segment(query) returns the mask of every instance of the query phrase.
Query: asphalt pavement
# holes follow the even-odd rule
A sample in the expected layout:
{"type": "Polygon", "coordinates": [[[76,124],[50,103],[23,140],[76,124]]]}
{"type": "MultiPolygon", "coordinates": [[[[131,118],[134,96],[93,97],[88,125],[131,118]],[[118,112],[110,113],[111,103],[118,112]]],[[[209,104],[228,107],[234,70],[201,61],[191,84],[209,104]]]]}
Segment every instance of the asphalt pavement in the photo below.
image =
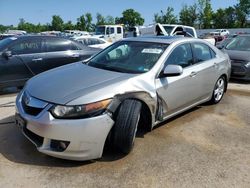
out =
{"type": "Polygon", "coordinates": [[[82,162],[77,162],[58,159],[41,154],[35,148],[21,133],[19,129],[15,126],[13,116],[15,112],[14,101],[17,94],[0,95],[0,187],[90,187],[182,187],[235,187],[246,188],[250,187],[250,84],[243,84],[231,83],[227,92],[221,102],[216,105],[201,105],[164,123],[157,127],[153,131],[143,134],[138,134],[133,151],[127,156],[115,153],[111,150],[107,149],[101,159],[82,162]]]}

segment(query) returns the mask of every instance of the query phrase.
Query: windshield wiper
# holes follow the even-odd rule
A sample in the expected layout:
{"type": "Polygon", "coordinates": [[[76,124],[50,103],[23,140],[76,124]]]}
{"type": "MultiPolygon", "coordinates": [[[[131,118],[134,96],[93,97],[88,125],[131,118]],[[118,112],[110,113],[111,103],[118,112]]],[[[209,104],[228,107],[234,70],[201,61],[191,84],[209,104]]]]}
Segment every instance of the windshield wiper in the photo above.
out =
{"type": "Polygon", "coordinates": [[[119,69],[116,67],[105,66],[101,68],[103,68],[103,69],[117,72],[126,73],[128,73],[122,69],[119,69]]]}

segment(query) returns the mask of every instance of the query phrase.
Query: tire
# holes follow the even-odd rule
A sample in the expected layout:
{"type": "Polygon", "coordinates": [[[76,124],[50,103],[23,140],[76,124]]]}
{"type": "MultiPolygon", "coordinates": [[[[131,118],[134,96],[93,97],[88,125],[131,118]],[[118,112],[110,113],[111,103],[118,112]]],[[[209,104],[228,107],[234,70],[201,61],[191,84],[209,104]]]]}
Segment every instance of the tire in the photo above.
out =
{"type": "Polygon", "coordinates": [[[226,87],[226,82],[225,77],[221,76],[223,77],[221,77],[217,80],[215,85],[214,88],[212,97],[210,101],[212,104],[216,104],[220,102],[224,94],[226,87]]]}
{"type": "Polygon", "coordinates": [[[113,131],[113,144],[115,148],[116,149],[126,154],[127,154],[131,151],[133,147],[139,121],[140,117],[141,109],[142,105],[140,101],[130,99],[129,100],[125,100],[121,105],[118,111],[113,131]]]}

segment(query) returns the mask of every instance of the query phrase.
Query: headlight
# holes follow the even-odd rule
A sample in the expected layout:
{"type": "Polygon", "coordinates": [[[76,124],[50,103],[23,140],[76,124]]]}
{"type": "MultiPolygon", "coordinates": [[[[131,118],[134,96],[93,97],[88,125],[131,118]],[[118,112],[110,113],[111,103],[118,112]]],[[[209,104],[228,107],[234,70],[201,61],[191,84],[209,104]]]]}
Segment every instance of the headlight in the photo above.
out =
{"type": "Polygon", "coordinates": [[[249,68],[250,66],[250,62],[247,62],[245,65],[246,68],[249,68]]]}
{"type": "Polygon", "coordinates": [[[75,119],[80,118],[89,117],[97,115],[101,113],[107,108],[111,101],[111,99],[106,99],[108,100],[99,101],[97,102],[84,105],[69,106],[57,105],[53,106],[50,111],[54,117],[64,119],[70,118],[75,119]]]}

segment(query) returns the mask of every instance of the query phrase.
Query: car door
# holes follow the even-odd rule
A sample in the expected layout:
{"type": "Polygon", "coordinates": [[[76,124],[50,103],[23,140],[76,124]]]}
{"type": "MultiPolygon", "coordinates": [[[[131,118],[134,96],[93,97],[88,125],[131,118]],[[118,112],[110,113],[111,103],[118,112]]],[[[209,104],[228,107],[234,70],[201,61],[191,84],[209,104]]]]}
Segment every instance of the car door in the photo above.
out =
{"type": "Polygon", "coordinates": [[[191,44],[189,43],[183,43],[174,48],[166,60],[165,65],[166,66],[170,64],[179,65],[183,68],[183,73],[178,76],[158,78],[156,80],[156,88],[157,94],[160,99],[164,101],[167,107],[166,111],[163,112],[163,116],[167,116],[186,108],[194,104],[199,101],[202,95],[202,75],[199,73],[194,64],[194,59],[192,51],[191,44]]]}
{"type": "Polygon", "coordinates": [[[75,45],[73,45],[72,41],[66,39],[54,37],[47,37],[46,40],[46,51],[47,51],[45,59],[45,69],[47,70],[64,65],[75,62],[76,62],[82,59],[81,58],[80,49],[75,45]]]}
{"type": "Polygon", "coordinates": [[[219,76],[219,67],[218,60],[216,56],[216,53],[207,45],[203,43],[199,43],[195,42],[196,43],[192,43],[192,49],[194,54],[195,62],[194,66],[196,70],[196,72],[198,76],[201,80],[202,87],[201,94],[201,98],[206,98],[210,97],[211,93],[213,90],[215,83],[219,76]]]}
{"type": "MultiPolygon", "coordinates": [[[[34,60],[37,60],[39,57],[36,55],[40,52],[41,46],[40,40],[34,40],[30,38],[26,37],[23,39],[17,40],[7,47],[4,51],[8,51],[11,55],[8,57],[1,57],[1,69],[0,67],[1,74],[0,78],[1,82],[5,82],[5,85],[12,86],[17,86],[22,85],[30,78],[35,75],[30,66],[30,65],[34,63],[34,60]]],[[[42,63],[42,61],[38,61],[38,63],[42,63]]]]}
{"type": "Polygon", "coordinates": [[[26,46],[25,51],[24,53],[19,55],[25,65],[33,75],[33,76],[45,71],[44,67],[46,54],[45,52],[44,45],[44,41],[42,37],[30,37],[22,42],[22,45],[26,46]]]}

